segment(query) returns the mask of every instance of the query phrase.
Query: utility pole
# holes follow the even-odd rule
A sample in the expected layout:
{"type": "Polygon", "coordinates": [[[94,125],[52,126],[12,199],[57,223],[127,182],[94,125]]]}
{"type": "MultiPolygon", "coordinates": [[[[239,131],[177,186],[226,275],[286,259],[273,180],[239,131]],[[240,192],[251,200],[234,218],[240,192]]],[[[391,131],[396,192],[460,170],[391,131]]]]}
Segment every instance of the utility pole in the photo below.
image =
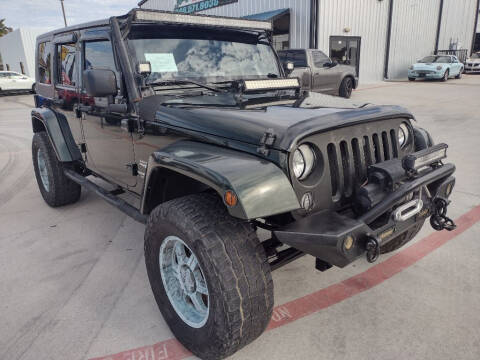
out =
{"type": "Polygon", "coordinates": [[[63,1],[65,0],[60,0],[62,9],[63,16],[65,27],[67,27],[66,15],[65,14],[64,4],[63,1]]]}

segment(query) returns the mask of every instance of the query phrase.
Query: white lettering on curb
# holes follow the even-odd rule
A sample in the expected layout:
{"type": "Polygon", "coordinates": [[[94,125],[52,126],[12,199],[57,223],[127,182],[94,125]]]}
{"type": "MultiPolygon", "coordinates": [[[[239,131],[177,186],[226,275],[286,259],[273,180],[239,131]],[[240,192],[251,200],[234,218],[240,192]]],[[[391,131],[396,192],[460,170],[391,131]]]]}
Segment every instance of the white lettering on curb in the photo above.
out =
{"type": "Polygon", "coordinates": [[[279,307],[274,310],[272,315],[272,319],[274,322],[278,322],[285,319],[291,318],[291,315],[289,311],[286,307],[279,307]]]}

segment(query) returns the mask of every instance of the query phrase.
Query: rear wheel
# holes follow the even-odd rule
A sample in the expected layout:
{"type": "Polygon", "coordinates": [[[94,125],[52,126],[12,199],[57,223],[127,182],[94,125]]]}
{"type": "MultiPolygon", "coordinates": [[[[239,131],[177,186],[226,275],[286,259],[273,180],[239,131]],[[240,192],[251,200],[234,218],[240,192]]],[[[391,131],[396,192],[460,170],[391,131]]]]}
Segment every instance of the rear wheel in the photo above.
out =
{"type": "Polygon", "coordinates": [[[339,95],[342,97],[346,98],[350,98],[352,93],[353,87],[353,81],[351,77],[347,77],[342,80],[339,90],[339,95]]]}
{"type": "Polygon", "coordinates": [[[254,340],[264,331],[270,320],[273,307],[273,284],[268,263],[263,248],[250,224],[230,216],[222,202],[212,195],[201,194],[188,196],[163,203],[153,210],[148,220],[145,235],[145,258],[148,275],[154,296],[166,322],[179,341],[188,349],[202,359],[221,359],[230,355],[254,340]]]}
{"type": "Polygon", "coordinates": [[[56,207],[74,203],[79,200],[81,193],[81,186],[66,177],[63,171],[63,164],[59,162],[49,138],[45,132],[39,132],[34,134],[32,145],[32,156],[34,169],[39,189],[46,203],[52,207],[56,207]]]}
{"type": "Polygon", "coordinates": [[[444,74],[443,79],[442,77],[441,81],[446,82],[448,80],[449,76],[449,70],[447,69],[444,74]]]}

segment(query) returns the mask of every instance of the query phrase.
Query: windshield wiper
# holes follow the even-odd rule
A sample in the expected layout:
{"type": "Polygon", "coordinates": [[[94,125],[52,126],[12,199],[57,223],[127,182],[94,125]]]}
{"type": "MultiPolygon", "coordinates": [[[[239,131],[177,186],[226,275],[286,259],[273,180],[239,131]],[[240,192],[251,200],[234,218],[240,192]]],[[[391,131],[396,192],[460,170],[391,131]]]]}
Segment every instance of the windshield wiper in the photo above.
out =
{"type": "Polygon", "coordinates": [[[216,92],[225,92],[224,90],[202,83],[190,80],[157,80],[155,81],[149,82],[145,85],[185,85],[192,84],[205,89],[216,92]]]}

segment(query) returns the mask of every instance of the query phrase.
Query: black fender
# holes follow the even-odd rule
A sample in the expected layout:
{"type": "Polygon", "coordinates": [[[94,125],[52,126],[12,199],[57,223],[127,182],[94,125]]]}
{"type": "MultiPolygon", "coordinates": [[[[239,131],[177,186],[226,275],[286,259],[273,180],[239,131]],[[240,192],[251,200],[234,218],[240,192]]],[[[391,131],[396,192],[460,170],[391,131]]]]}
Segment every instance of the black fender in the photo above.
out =
{"type": "Polygon", "coordinates": [[[227,206],[229,213],[234,217],[248,220],[265,217],[298,209],[300,205],[296,195],[286,174],[274,164],[253,155],[209,144],[186,140],[182,140],[150,155],[145,176],[145,182],[141,206],[141,212],[145,214],[149,210],[146,205],[152,186],[162,186],[158,183],[150,184],[151,174],[159,167],[171,170],[200,182],[217,192],[223,200],[227,190],[233,191],[239,200],[234,207],[227,206]]]}
{"type": "Polygon", "coordinates": [[[413,126],[413,133],[414,137],[415,151],[419,151],[425,149],[434,145],[433,139],[432,138],[428,131],[424,129],[419,127],[413,126]]]}
{"type": "Polygon", "coordinates": [[[48,108],[36,108],[32,110],[31,115],[33,132],[46,131],[49,138],[55,150],[58,160],[62,162],[70,162],[80,160],[82,160],[81,153],[76,144],[70,130],[67,120],[64,115],[55,112],[48,108]]]}

